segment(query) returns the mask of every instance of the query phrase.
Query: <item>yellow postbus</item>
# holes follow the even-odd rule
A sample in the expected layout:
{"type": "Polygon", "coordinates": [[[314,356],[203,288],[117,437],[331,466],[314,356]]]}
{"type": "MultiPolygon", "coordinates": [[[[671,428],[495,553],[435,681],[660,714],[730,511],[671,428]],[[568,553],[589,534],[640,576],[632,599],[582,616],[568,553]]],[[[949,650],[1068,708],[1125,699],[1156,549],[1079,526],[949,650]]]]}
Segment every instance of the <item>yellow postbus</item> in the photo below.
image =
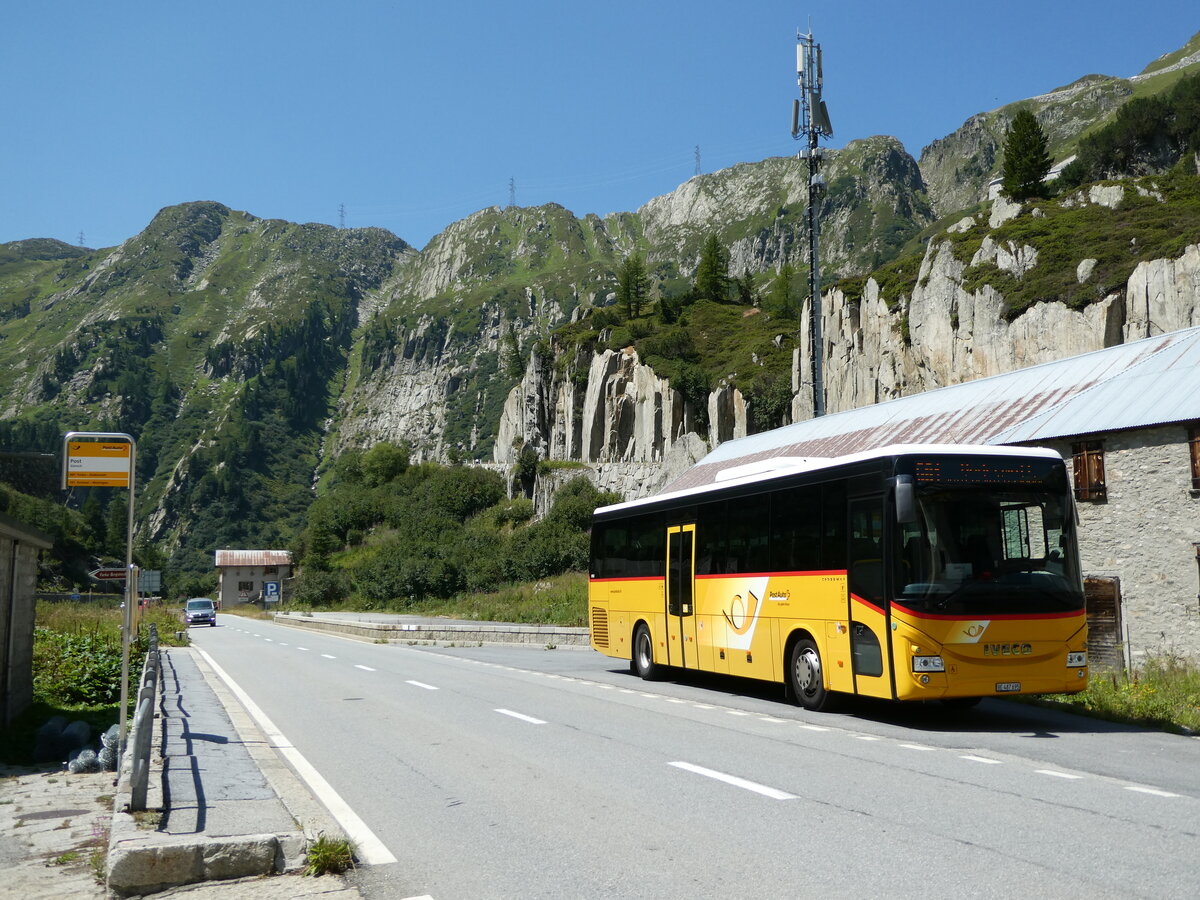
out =
{"type": "Polygon", "coordinates": [[[813,711],[827,708],[841,695],[968,704],[982,697],[1081,691],[1087,684],[1086,622],[1073,501],[1063,459],[1050,450],[977,446],[902,445],[837,458],[784,460],[731,470],[723,482],[596,509],[593,520],[589,588],[591,645],[602,654],[631,661],[631,671],[646,679],[659,676],[665,667],[721,673],[782,683],[797,702],[813,711]]]}

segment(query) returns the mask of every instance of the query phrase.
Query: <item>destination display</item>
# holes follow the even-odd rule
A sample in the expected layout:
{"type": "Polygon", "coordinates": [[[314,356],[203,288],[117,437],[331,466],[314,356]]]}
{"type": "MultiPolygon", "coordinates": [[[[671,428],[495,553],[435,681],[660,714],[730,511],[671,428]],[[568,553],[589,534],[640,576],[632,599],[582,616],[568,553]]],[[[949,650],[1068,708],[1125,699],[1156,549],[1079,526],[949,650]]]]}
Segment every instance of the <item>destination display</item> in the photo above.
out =
{"type": "Polygon", "coordinates": [[[959,485],[1033,485],[1044,486],[1055,470],[1065,473],[1064,463],[1053,460],[1039,460],[1008,458],[1002,456],[990,457],[963,457],[944,455],[932,455],[910,461],[912,473],[918,484],[959,485]]]}

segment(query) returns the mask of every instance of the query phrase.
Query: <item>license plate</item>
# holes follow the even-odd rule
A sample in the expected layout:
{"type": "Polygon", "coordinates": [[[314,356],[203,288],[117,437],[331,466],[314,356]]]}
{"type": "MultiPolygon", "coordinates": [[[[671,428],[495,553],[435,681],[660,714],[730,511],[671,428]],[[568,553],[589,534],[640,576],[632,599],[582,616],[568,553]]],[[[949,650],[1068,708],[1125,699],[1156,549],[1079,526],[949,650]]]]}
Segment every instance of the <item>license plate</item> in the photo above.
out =
{"type": "Polygon", "coordinates": [[[1017,682],[1007,682],[1003,683],[997,683],[994,689],[998,692],[1018,692],[1021,688],[1021,683],[1017,682]]]}

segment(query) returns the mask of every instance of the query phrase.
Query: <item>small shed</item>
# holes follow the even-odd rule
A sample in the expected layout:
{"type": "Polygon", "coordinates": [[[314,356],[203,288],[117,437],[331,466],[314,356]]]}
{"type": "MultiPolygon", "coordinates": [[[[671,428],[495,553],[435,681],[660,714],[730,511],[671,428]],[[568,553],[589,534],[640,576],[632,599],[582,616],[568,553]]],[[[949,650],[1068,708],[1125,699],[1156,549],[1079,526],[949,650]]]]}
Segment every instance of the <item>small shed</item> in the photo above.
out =
{"type": "Polygon", "coordinates": [[[217,600],[219,606],[259,601],[276,602],[282,599],[284,581],[292,576],[291,552],[284,550],[236,550],[226,549],[215,551],[215,563],[219,577],[217,600]]]}

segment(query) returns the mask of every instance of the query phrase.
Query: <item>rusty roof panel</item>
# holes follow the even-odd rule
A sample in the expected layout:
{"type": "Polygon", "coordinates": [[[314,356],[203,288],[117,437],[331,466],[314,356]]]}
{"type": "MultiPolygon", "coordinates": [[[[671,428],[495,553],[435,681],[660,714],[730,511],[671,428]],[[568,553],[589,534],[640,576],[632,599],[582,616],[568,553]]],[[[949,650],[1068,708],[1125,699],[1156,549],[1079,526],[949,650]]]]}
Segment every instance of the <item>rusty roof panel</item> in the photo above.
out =
{"type": "Polygon", "coordinates": [[[216,550],[215,555],[215,567],[227,567],[278,566],[291,564],[291,552],[284,550],[216,550]]]}

